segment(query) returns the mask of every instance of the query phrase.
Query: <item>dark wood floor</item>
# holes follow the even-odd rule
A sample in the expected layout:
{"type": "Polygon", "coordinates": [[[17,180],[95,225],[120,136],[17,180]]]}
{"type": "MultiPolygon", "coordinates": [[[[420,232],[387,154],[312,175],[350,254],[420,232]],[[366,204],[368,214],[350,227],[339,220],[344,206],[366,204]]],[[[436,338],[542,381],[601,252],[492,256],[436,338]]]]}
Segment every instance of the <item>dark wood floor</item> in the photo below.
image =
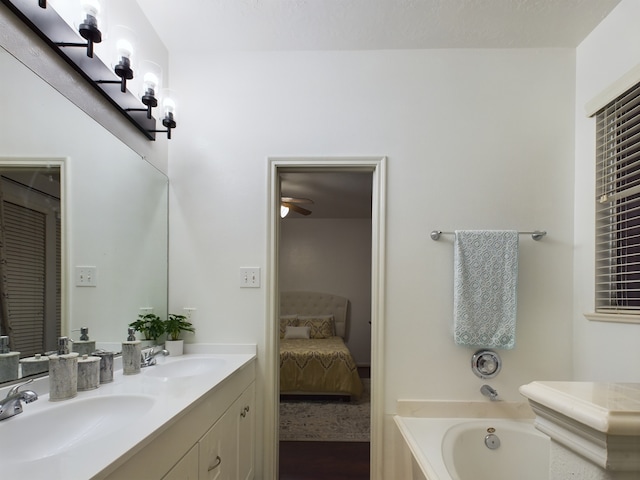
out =
{"type": "Polygon", "coordinates": [[[280,470],[279,480],[370,480],[370,442],[289,442],[281,441],[280,446],[279,466],[280,470]]]}

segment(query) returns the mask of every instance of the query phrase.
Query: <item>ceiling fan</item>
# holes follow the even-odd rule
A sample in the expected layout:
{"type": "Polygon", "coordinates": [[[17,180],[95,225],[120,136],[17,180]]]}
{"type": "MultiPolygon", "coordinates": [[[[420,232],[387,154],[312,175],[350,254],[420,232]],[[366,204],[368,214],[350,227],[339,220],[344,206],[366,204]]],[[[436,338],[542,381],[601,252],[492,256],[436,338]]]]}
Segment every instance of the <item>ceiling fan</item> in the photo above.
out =
{"type": "Polygon", "coordinates": [[[283,218],[288,214],[289,210],[293,210],[293,211],[306,216],[312,213],[311,211],[305,208],[300,206],[300,204],[311,204],[315,203],[310,199],[306,198],[289,197],[283,196],[281,198],[281,218],[283,218]]]}

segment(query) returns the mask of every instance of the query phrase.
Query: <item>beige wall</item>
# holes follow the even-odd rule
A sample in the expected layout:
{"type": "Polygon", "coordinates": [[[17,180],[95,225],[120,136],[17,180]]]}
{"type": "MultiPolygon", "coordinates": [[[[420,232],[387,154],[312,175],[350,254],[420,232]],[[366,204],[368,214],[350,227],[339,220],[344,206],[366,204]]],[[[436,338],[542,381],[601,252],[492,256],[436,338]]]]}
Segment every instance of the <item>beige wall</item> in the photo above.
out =
{"type": "Polygon", "coordinates": [[[280,237],[279,278],[281,291],[313,291],[330,293],[346,297],[350,300],[350,324],[348,332],[347,344],[358,366],[368,366],[371,362],[371,327],[369,323],[371,319],[371,244],[372,232],[370,219],[316,219],[310,218],[285,218],[281,223],[280,237]]]}

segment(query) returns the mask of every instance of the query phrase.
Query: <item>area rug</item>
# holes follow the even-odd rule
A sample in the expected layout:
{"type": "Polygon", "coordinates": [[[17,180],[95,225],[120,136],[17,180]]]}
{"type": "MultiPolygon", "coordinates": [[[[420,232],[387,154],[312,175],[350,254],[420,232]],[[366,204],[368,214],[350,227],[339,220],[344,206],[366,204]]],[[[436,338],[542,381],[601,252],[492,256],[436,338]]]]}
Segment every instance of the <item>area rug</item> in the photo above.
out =
{"type": "Polygon", "coordinates": [[[352,401],[346,401],[334,398],[328,399],[294,399],[288,397],[280,402],[280,424],[279,433],[281,441],[330,441],[353,442],[370,442],[370,379],[363,379],[363,393],[360,399],[352,401]]]}

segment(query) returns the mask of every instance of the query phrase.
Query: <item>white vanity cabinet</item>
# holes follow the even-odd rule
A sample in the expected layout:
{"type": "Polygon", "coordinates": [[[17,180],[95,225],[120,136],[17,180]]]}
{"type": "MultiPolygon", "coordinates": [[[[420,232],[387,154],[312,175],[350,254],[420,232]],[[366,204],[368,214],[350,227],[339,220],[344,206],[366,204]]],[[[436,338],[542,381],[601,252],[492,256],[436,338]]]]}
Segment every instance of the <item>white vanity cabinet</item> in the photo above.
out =
{"type": "Polygon", "coordinates": [[[255,398],[255,385],[253,382],[225,413],[202,438],[199,443],[199,464],[200,480],[252,480],[254,470],[255,432],[255,416],[254,412],[255,398]]]}
{"type": "Polygon", "coordinates": [[[198,464],[199,452],[198,445],[194,445],[189,451],[170,471],[162,480],[198,480],[199,474],[198,464]]]}
{"type": "Polygon", "coordinates": [[[238,436],[238,474],[237,478],[240,480],[251,480],[254,476],[255,452],[255,383],[248,387],[237,401],[237,408],[236,412],[239,412],[238,436]]]}
{"type": "Polygon", "coordinates": [[[199,442],[199,478],[202,480],[231,480],[237,478],[238,459],[237,430],[237,421],[234,414],[234,408],[230,408],[213,426],[202,438],[199,442]]]}
{"type": "Polygon", "coordinates": [[[167,421],[166,428],[149,438],[145,445],[128,453],[126,460],[108,474],[95,476],[94,479],[122,480],[140,479],[187,480],[252,480],[254,475],[255,447],[255,359],[224,380],[214,389],[197,400],[180,415],[167,421]]]}

